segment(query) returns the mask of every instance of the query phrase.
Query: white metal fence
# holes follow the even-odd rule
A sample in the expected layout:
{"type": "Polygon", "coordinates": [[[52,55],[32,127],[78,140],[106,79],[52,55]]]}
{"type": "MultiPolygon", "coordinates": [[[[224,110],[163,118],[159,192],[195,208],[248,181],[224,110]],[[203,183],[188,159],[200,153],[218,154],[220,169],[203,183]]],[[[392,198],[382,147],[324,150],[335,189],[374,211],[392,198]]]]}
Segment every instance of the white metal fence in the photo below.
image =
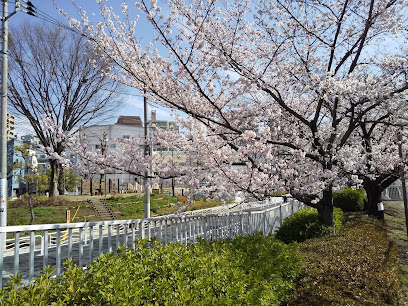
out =
{"type": "Polygon", "coordinates": [[[392,185],[385,189],[382,194],[382,198],[385,200],[390,200],[399,201],[403,199],[402,194],[402,185],[401,183],[398,185],[392,185]]]}
{"type": "Polygon", "coordinates": [[[115,252],[121,245],[135,250],[135,243],[136,237],[151,238],[155,237],[165,243],[174,242],[185,243],[194,243],[198,237],[208,240],[232,238],[236,235],[249,235],[261,230],[266,235],[274,233],[285,218],[303,207],[303,204],[295,200],[291,200],[287,203],[279,203],[268,207],[265,202],[248,204],[240,210],[221,213],[158,217],[154,218],[77,223],[51,224],[0,227],[0,241],[5,243],[0,243],[0,270],[3,286],[9,275],[22,274],[24,280],[31,281],[33,277],[39,276],[41,268],[48,265],[54,265],[57,276],[63,272],[62,262],[67,259],[74,259],[79,266],[85,266],[101,255],[110,252],[115,252]]]}

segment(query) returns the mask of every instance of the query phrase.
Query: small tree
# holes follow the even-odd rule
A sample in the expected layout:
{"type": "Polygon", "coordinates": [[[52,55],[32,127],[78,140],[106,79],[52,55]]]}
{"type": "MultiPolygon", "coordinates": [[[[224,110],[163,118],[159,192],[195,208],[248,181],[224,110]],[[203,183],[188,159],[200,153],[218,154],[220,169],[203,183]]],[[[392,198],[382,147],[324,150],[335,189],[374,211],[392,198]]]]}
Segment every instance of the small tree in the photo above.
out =
{"type": "Polygon", "coordinates": [[[80,186],[81,182],[81,177],[79,174],[75,173],[74,173],[72,169],[66,169],[64,170],[65,174],[65,189],[68,191],[74,191],[76,187],[80,186]]]}

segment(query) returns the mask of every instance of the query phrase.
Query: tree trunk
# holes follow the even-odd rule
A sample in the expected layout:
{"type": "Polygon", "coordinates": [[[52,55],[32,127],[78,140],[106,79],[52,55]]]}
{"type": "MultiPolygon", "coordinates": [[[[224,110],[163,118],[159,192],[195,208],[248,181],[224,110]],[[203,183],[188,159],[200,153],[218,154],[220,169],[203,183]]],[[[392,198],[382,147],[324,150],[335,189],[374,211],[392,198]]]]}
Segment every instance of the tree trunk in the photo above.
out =
{"type": "Polygon", "coordinates": [[[102,184],[104,179],[104,175],[102,174],[100,174],[99,185],[100,194],[102,197],[103,193],[103,186],[102,184]]]}
{"type": "Polygon", "coordinates": [[[331,227],[334,227],[334,223],[333,204],[332,190],[331,185],[330,187],[323,191],[323,198],[317,203],[316,207],[318,211],[320,220],[322,223],[331,227]]]}
{"type": "Polygon", "coordinates": [[[367,207],[368,215],[378,216],[378,212],[377,203],[381,202],[381,195],[382,189],[380,185],[375,181],[369,180],[371,179],[366,178],[364,181],[363,186],[367,195],[368,203],[367,202],[367,207]]]}
{"type": "Polygon", "coordinates": [[[34,223],[34,212],[32,202],[30,186],[30,183],[27,184],[28,194],[28,201],[30,212],[31,217],[30,224],[31,225],[35,224],[34,223]]]}
{"type": "Polygon", "coordinates": [[[64,195],[65,193],[65,175],[63,166],[60,164],[58,164],[58,191],[59,195],[64,195]]]}
{"type": "Polygon", "coordinates": [[[34,223],[34,212],[32,203],[31,194],[29,197],[29,205],[31,218],[30,223],[30,225],[33,225],[34,223]]]}
{"type": "Polygon", "coordinates": [[[57,196],[58,194],[58,168],[57,161],[53,160],[50,160],[51,171],[50,180],[49,195],[52,196],[57,196]]]}
{"type": "MultiPolygon", "coordinates": [[[[378,210],[377,204],[381,202],[381,195],[383,191],[400,177],[396,174],[393,173],[389,174],[385,174],[373,180],[367,177],[365,177],[363,182],[363,186],[367,195],[368,201],[367,207],[368,215],[379,216],[380,214],[378,210]]],[[[398,173],[398,171],[395,172],[398,173]]]]}
{"type": "Polygon", "coordinates": [[[172,196],[175,197],[175,180],[173,177],[171,180],[172,192],[172,196]]]}

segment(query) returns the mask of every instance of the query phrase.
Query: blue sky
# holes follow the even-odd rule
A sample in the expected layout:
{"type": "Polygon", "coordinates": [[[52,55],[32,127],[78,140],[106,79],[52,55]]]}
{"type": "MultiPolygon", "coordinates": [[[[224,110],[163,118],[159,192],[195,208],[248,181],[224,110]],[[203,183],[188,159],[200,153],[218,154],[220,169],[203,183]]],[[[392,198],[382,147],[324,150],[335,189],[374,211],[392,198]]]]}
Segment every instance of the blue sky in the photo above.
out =
{"type": "MultiPolygon", "coordinates": [[[[66,18],[59,13],[52,0],[30,0],[38,10],[38,16],[36,17],[31,16],[19,11],[9,19],[9,26],[17,26],[22,23],[27,22],[35,22],[52,24],[54,22],[58,21],[66,25],[68,25],[66,18]]],[[[143,98],[136,89],[128,88],[126,90],[127,95],[123,95],[121,99],[123,102],[115,115],[116,115],[108,124],[116,122],[117,117],[120,115],[130,115],[139,116],[143,119],[143,98]]],[[[69,0],[55,0],[56,4],[74,18],[78,17],[77,9],[75,5],[79,6],[86,11],[90,19],[98,19],[99,13],[98,5],[95,0],[90,0],[74,1],[76,2],[69,0]]],[[[171,115],[171,110],[160,107],[153,107],[149,106],[149,114],[152,109],[156,110],[158,120],[172,120],[171,115]]],[[[24,118],[21,118],[16,120],[18,129],[16,131],[19,136],[24,135],[31,132],[29,124],[25,122],[24,118]]],[[[120,5],[123,1],[114,0],[107,3],[112,6],[120,12],[120,5]]],[[[10,0],[9,7],[9,12],[14,9],[14,1],[10,0]]],[[[130,11],[136,11],[133,6],[130,11]]],[[[129,2],[128,5],[133,5],[133,2],[129,2]]],[[[145,31],[149,31],[147,26],[145,31]]]]}

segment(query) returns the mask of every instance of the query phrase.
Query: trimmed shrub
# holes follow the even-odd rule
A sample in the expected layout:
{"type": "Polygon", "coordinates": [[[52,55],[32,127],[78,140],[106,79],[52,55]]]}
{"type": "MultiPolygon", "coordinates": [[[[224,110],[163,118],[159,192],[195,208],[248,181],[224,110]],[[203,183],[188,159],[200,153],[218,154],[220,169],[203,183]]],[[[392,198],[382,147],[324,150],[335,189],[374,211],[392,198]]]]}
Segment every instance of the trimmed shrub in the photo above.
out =
{"type": "Polygon", "coordinates": [[[388,240],[384,224],[373,218],[362,216],[346,223],[342,232],[338,235],[318,238],[300,244],[300,252],[305,259],[305,272],[296,290],[287,303],[291,305],[398,305],[402,294],[402,287],[400,279],[399,258],[398,249],[394,242],[388,240]]]}
{"type": "Polygon", "coordinates": [[[334,192],[333,195],[333,200],[334,206],[341,208],[344,211],[351,212],[356,211],[360,211],[364,209],[364,204],[365,194],[363,189],[358,189],[356,190],[351,188],[347,188],[340,192],[334,192]]]}
{"type": "MultiPolygon", "coordinates": [[[[334,232],[333,228],[323,224],[319,221],[318,211],[314,208],[307,207],[298,211],[285,219],[275,234],[275,238],[286,243],[297,242],[302,242],[308,239],[322,236],[334,232]]],[[[343,221],[343,214],[342,210],[338,208],[334,208],[334,218],[335,226],[337,231],[341,229],[343,221]]]]}
{"type": "MultiPolygon", "coordinates": [[[[33,207],[40,207],[61,206],[68,206],[72,205],[72,202],[68,200],[63,197],[49,197],[42,195],[31,195],[32,203],[33,207]]],[[[28,207],[28,194],[24,194],[21,198],[13,200],[12,200],[8,203],[8,207],[11,208],[15,208],[28,207]]]]}
{"type": "Polygon", "coordinates": [[[155,241],[147,245],[146,240],[138,240],[136,251],[125,249],[118,250],[118,255],[106,254],[90,264],[88,272],[84,272],[71,262],[65,263],[67,269],[62,277],[48,279],[51,273],[48,268],[43,276],[27,287],[13,288],[13,282],[0,293],[0,300],[6,305],[48,305],[54,303],[58,305],[231,305],[281,305],[292,292],[301,271],[302,260],[298,253],[296,244],[286,245],[270,236],[264,237],[261,232],[254,235],[247,237],[238,236],[231,240],[209,242],[202,240],[195,244],[182,245],[174,243],[163,245],[155,241]]]}

